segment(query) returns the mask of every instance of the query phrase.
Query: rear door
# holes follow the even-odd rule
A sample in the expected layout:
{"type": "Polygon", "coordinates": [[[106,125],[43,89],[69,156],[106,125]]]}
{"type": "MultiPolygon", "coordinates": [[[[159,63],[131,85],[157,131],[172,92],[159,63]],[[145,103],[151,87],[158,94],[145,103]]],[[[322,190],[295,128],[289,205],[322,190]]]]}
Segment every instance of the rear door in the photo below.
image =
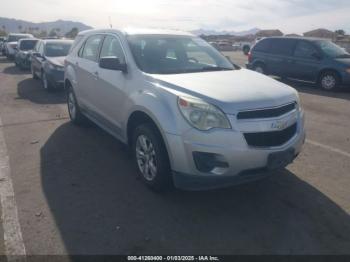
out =
{"type": "Polygon", "coordinates": [[[79,102],[83,109],[87,109],[90,113],[99,113],[99,110],[93,102],[96,91],[96,87],[98,84],[98,60],[100,49],[103,39],[103,35],[98,34],[88,37],[85,43],[78,52],[78,56],[76,60],[76,65],[75,65],[77,77],[76,94],[78,96],[79,102]]]}
{"type": "Polygon", "coordinates": [[[274,75],[280,76],[287,77],[291,74],[291,65],[293,61],[293,53],[296,43],[296,39],[280,38],[276,38],[271,41],[270,50],[267,63],[268,73],[274,75]]]}
{"type": "Polygon", "coordinates": [[[321,56],[319,52],[315,46],[311,42],[303,40],[298,40],[295,49],[294,53],[292,69],[292,73],[290,77],[297,79],[308,81],[315,81],[317,76],[318,70],[320,66],[321,62],[321,56]],[[319,56],[319,58],[316,57],[319,56]]]}

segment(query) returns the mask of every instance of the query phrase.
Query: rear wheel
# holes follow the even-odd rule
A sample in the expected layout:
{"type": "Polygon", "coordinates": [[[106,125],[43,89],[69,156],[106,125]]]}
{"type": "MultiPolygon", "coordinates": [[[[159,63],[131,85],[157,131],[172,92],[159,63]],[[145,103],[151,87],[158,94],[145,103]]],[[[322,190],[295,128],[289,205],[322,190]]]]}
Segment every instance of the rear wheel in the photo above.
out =
{"type": "Polygon", "coordinates": [[[133,133],[132,142],[132,149],[134,157],[134,161],[142,181],[153,190],[158,191],[164,191],[172,187],[172,180],[169,161],[167,151],[161,136],[156,127],[153,124],[147,123],[137,126],[133,133]]]}
{"type": "Polygon", "coordinates": [[[81,113],[79,106],[77,102],[76,97],[71,87],[69,87],[67,91],[67,105],[70,118],[72,122],[76,125],[85,125],[89,122],[87,118],[81,113]]]}
{"type": "Polygon", "coordinates": [[[259,63],[255,65],[254,65],[253,69],[254,71],[262,74],[266,74],[266,68],[263,64],[259,63]]]}
{"type": "Polygon", "coordinates": [[[336,72],[329,71],[327,72],[322,73],[319,79],[318,84],[321,88],[327,91],[334,91],[338,89],[340,85],[341,81],[340,77],[339,76],[336,72]]]}

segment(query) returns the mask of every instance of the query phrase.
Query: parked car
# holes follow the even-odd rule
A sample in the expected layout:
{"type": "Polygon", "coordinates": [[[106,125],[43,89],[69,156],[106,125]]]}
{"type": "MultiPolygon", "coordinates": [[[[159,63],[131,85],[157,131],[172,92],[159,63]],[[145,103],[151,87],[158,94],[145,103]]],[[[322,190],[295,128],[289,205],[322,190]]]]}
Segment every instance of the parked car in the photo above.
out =
{"type": "Polygon", "coordinates": [[[248,58],[247,68],[252,69],[258,72],[266,74],[279,76],[283,78],[289,78],[317,83],[322,88],[329,91],[334,90],[340,87],[350,85],[350,54],[335,44],[328,40],[308,38],[277,37],[260,40],[253,48],[248,58]]]}
{"type": "Polygon", "coordinates": [[[0,37],[0,52],[2,52],[3,47],[6,40],[6,37],[0,37]]]}
{"type": "Polygon", "coordinates": [[[29,34],[9,34],[5,45],[5,55],[6,55],[8,59],[14,59],[15,55],[17,51],[17,45],[19,40],[27,38],[34,38],[33,35],[29,34]]]}
{"type": "Polygon", "coordinates": [[[162,190],[173,184],[179,188],[193,190],[217,188],[250,181],[265,177],[276,169],[283,168],[292,162],[300,152],[305,139],[304,116],[296,90],[282,83],[258,73],[235,66],[214,48],[203,40],[190,34],[176,31],[150,30],[122,30],[107,29],[86,31],[78,35],[65,63],[65,86],[67,90],[67,101],[69,114],[72,122],[79,125],[89,120],[94,122],[121,141],[130,146],[134,161],[141,178],[147,185],[156,190],[162,190]]]}
{"type": "Polygon", "coordinates": [[[6,54],[5,51],[5,47],[7,40],[7,38],[5,37],[1,45],[0,46],[0,51],[3,56],[7,55],[6,54]]]}
{"type": "Polygon", "coordinates": [[[54,89],[63,88],[64,84],[64,60],[68,53],[70,49],[73,42],[72,40],[39,40],[36,45],[31,55],[31,67],[32,77],[35,79],[41,79],[44,87],[48,91],[53,91],[54,89]]]}
{"type": "Polygon", "coordinates": [[[18,41],[18,50],[15,56],[15,64],[21,69],[30,69],[31,63],[31,54],[35,46],[38,41],[38,39],[22,39],[18,41]]]}

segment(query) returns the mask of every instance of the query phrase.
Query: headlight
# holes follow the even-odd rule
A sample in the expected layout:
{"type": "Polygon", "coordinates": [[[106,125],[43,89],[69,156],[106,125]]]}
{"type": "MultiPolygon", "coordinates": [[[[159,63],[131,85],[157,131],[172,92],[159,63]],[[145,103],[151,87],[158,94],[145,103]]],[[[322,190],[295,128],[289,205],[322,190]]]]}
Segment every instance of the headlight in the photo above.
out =
{"type": "Polygon", "coordinates": [[[225,114],[219,109],[215,106],[198,99],[185,97],[178,97],[178,105],[181,112],[184,117],[189,123],[192,126],[200,130],[205,131],[215,128],[230,129],[232,128],[225,114]]]}
{"type": "Polygon", "coordinates": [[[49,63],[48,65],[51,70],[63,71],[64,69],[64,67],[62,66],[60,66],[49,63]]]}

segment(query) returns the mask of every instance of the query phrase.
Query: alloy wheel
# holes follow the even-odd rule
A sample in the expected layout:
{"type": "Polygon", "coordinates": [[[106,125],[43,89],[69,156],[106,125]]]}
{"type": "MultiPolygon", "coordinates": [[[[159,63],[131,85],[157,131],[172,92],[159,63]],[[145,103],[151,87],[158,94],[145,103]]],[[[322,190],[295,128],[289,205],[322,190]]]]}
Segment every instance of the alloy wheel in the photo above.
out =
{"type": "Polygon", "coordinates": [[[331,90],[335,88],[336,84],[337,81],[335,77],[331,75],[326,75],[322,78],[321,82],[322,86],[325,90],[331,90]]]}
{"type": "Polygon", "coordinates": [[[157,170],[156,153],[153,145],[151,141],[148,137],[144,135],[140,135],[137,139],[136,144],[136,158],[139,170],[147,181],[152,181],[156,178],[157,174],[157,170]]]}
{"type": "Polygon", "coordinates": [[[76,110],[74,94],[71,92],[69,92],[68,97],[68,107],[69,113],[72,119],[74,120],[76,116],[76,110]]]}

